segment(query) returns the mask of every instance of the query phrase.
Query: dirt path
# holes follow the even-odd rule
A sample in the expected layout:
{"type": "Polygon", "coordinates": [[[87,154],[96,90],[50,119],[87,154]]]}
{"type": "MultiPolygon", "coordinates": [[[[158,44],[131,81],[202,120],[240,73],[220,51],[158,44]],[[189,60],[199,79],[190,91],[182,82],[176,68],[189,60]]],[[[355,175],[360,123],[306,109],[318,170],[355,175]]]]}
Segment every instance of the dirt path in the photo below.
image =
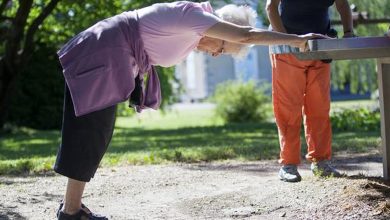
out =
{"type": "MultiPolygon", "coordinates": [[[[308,164],[304,164],[299,168],[303,177],[303,181],[299,183],[285,183],[278,180],[276,174],[279,168],[278,164],[274,161],[248,162],[243,163],[235,161],[221,163],[160,165],[156,166],[130,166],[99,169],[96,178],[87,186],[84,201],[92,210],[114,219],[273,219],[389,219],[390,198],[390,185],[382,182],[379,178],[370,178],[382,175],[382,166],[380,156],[355,155],[351,157],[338,156],[335,164],[339,169],[347,173],[348,177],[323,179],[312,176],[308,168],[308,164]]],[[[55,212],[64,192],[65,178],[58,176],[46,177],[0,177],[0,219],[46,219],[55,219],[55,212]]]]}

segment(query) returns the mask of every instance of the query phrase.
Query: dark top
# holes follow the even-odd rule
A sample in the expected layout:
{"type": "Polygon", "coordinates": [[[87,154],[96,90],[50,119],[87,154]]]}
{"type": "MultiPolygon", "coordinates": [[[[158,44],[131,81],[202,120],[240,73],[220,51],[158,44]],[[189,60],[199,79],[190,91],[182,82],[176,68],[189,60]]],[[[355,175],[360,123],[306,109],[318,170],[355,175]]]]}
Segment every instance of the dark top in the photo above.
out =
{"type": "Polygon", "coordinates": [[[288,33],[295,34],[317,33],[326,34],[330,27],[330,21],[328,11],[329,7],[334,4],[334,0],[281,0],[280,8],[279,8],[284,26],[288,33]]]}

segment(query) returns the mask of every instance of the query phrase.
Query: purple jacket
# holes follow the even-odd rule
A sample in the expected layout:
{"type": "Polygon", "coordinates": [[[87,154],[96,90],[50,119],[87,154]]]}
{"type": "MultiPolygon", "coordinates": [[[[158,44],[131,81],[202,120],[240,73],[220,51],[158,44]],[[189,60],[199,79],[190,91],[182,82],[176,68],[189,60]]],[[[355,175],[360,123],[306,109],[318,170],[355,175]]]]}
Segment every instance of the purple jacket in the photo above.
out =
{"type": "Polygon", "coordinates": [[[136,11],[129,11],[101,21],[82,32],[77,35],[64,45],[58,52],[59,59],[63,68],[63,72],[65,79],[70,91],[74,106],[76,117],[111,106],[129,99],[135,87],[135,74],[139,75],[142,87],[145,71],[148,75],[146,90],[142,89],[140,100],[136,107],[138,112],[147,107],[157,109],[161,102],[161,93],[159,79],[154,67],[149,64],[149,60],[143,46],[143,43],[138,30],[138,17],[136,11]]]}

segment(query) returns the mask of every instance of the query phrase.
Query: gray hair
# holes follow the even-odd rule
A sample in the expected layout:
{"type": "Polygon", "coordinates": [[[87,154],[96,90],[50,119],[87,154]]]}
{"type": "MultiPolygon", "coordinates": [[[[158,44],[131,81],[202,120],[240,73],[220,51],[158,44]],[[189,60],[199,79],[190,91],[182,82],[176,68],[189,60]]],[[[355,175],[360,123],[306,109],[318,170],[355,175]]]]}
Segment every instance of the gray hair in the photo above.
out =
{"type": "MultiPolygon", "coordinates": [[[[215,11],[215,14],[220,18],[225,21],[233,23],[238,25],[255,27],[256,23],[257,14],[255,10],[248,6],[238,6],[233,4],[229,4],[215,11]]],[[[240,50],[237,54],[233,54],[233,57],[238,58],[242,58],[246,57],[251,47],[251,45],[242,45],[241,49],[240,50]]]]}

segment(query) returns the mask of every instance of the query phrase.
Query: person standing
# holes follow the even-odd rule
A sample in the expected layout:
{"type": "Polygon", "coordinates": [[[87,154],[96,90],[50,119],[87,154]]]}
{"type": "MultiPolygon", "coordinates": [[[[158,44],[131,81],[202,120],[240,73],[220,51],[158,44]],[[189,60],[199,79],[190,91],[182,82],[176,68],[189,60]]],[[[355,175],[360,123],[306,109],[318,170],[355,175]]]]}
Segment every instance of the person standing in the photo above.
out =
{"type": "MultiPolygon", "coordinates": [[[[300,132],[303,119],[304,121],[305,136],[308,149],[306,157],[311,163],[311,171],[322,176],[340,176],[339,172],[330,164],[332,131],[329,115],[330,109],[330,67],[329,60],[319,60],[301,61],[289,52],[299,52],[299,49],[286,45],[270,45],[270,55],[272,70],[272,89],[274,113],[278,129],[280,148],[280,157],[279,162],[282,166],[279,172],[279,177],[282,181],[291,182],[298,182],[302,180],[297,168],[301,161],[301,149],[300,132]]],[[[292,34],[320,33],[326,35],[331,31],[328,11],[331,6],[335,4],[343,25],[344,37],[354,37],[352,14],[349,4],[347,0],[267,0],[266,7],[267,15],[273,31],[292,34]]]]}

